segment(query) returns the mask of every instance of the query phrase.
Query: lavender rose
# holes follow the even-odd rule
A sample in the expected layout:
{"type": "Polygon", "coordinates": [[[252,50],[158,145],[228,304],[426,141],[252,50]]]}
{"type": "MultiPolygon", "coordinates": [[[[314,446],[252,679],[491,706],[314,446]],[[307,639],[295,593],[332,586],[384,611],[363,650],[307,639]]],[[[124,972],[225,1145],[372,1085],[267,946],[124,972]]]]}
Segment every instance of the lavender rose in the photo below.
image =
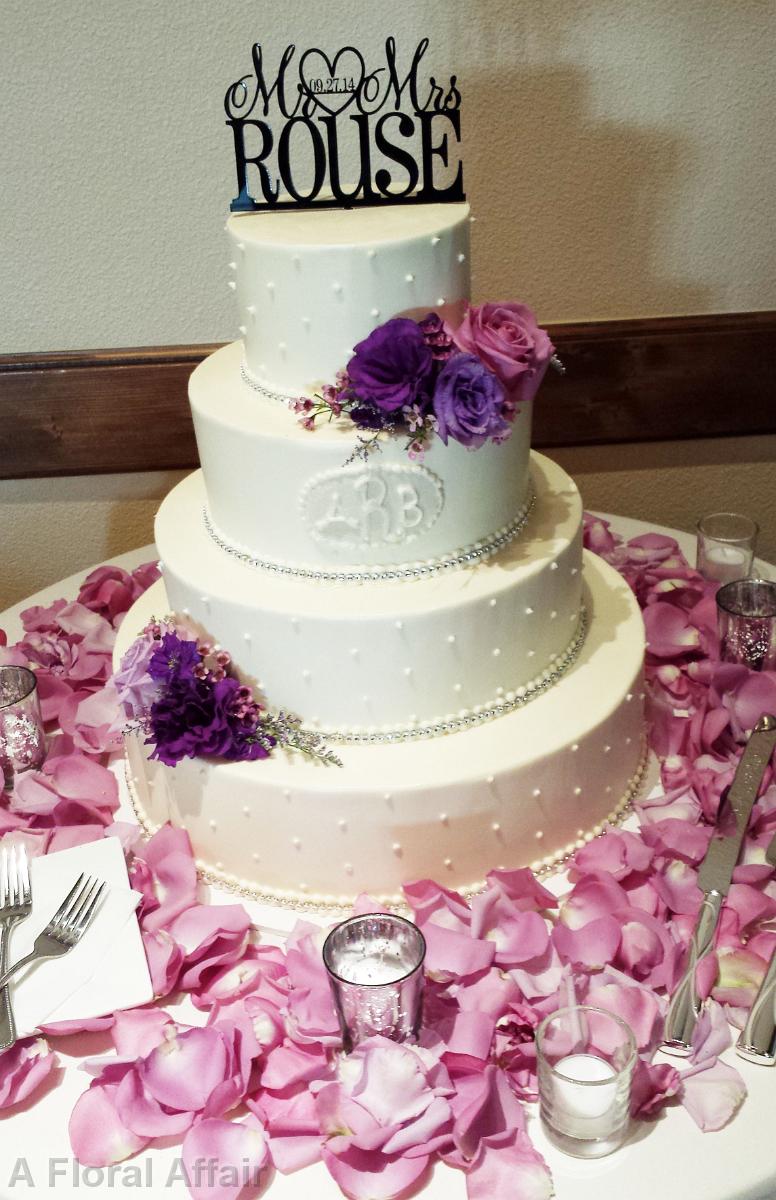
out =
{"type": "Polygon", "coordinates": [[[347,371],[355,395],[362,403],[373,405],[385,412],[392,412],[417,402],[425,402],[430,394],[434,362],[432,352],[425,340],[422,331],[414,321],[404,318],[395,318],[380,326],[354,348],[354,356],[348,364],[347,371]]]}
{"type": "Polygon", "coordinates": [[[469,448],[481,447],[488,439],[503,440],[509,436],[512,427],[503,417],[504,390],[499,380],[475,355],[457,354],[448,360],[437,380],[433,398],[433,408],[438,424],[438,434],[446,445],[450,437],[469,448]]]}
{"type": "Polygon", "coordinates": [[[454,335],[455,344],[465,352],[476,355],[502,382],[512,403],[518,403],[532,399],[539,387],[554,349],[547,332],[539,327],[532,311],[521,303],[497,302],[469,308],[461,325],[454,335]]]}
{"type": "Polygon", "coordinates": [[[123,706],[126,715],[131,718],[139,717],[147,711],[159,692],[159,683],[149,675],[149,664],[159,645],[158,641],[149,636],[137,638],[122,657],[119,669],[114,676],[114,681],[120,702],[123,706]]]}

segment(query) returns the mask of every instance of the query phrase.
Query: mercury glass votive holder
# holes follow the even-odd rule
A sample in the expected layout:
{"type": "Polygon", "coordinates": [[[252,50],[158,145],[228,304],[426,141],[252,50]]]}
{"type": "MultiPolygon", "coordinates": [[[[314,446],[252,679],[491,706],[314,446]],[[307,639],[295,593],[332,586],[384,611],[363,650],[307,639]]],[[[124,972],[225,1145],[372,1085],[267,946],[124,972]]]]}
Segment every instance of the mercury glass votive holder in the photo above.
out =
{"type": "Polygon", "coordinates": [[[736,580],[719,588],[716,597],[721,659],[726,662],[742,664],[756,671],[776,669],[776,582],[753,578],[736,580]]]}
{"type": "Polygon", "coordinates": [[[423,968],[426,946],[421,930],[409,920],[393,914],[373,913],[352,917],[337,925],[329,934],[323,946],[323,959],[329,978],[346,1054],[368,1037],[378,1034],[399,1042],[415,1040],[419,1033],[422,1018],[423,968]]]}
{"type": "Polygon", "coordinates": [[[19,666],[0,666],[0,774],[4,775],[6,786],[12,786],[15,774],[31,769],[36,769],[43,763],[46,753],[45,738],[35,675],[31,669],[19,666]]]}
{"type": "Polygon", "coordinates": [[[590,1006],[581,1005],[561,1009],[545,1018],[537,1028],[536,1043],[540,1117],[547,1136],[561,1151],[578,1158],[599,1158],[612,1152],[622,1144],[628,1133],[631,1080],[637,1056],[637,1047],[633,1032],[622,1019],[607,1011],[590,1006]]]}
{"type": "Polygon", "coordinates": [[[755,546],[759,528],[756,522],[743,514],[728,512],[719,512],[704,516],[697,524],[697,550],[696,565],[698,570],[706,579],[724,584],[751,575],[755,546]]]}

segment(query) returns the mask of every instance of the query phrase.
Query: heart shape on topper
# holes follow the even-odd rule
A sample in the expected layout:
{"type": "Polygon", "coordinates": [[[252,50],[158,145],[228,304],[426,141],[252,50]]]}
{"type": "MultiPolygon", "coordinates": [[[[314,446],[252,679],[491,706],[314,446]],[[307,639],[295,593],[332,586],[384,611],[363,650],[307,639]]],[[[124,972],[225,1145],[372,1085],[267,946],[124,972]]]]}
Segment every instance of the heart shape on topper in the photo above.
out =
{"type": "Polygon", "coordinates": [[[306,93],[314,98],[318,105],[335,117],[350,104],[358,93],[365,74],[365,65],[363,57],[359,51],[353,47],[348,46],[339,50],[332,61],[320,50],[310,49],[305,52],[300,60],[299,71],[302,86],[306,93]],[[354,90],[341,93],[321,93],[311,86],[311,80],[333,80],[342,77],[353,78],[354,90]],[[314,64],[317,59],[320,65],[316,68],[314,64]]]}

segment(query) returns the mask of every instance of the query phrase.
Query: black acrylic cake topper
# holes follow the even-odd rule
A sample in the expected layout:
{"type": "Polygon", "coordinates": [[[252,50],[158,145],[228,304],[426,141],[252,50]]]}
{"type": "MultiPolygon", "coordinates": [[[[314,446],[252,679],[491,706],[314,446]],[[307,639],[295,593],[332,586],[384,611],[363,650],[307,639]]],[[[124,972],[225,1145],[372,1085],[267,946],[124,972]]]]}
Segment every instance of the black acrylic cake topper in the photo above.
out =
{"type": "Polygon", "coordinates": [[[285,48],[274,77],[266,71],[262,45],[256,42],[252,50],[253,72],[230,84],[225,96],[226,124],[232,127],[237,171],[238,196],[230,203],[232,212],[246,212],[270,209],[280,204],[301,207],[361,206],[381,204],[452,202],[464,200],[462,165],[459,161],[452,181],[435,182],[435,171],[452,171],[450,142],[460,143],[460,94],[454,74],[445,87],[432,76],[423,83],[418,71],[430,41],[425,37],[418,45],[405,72],[398,65],[395,38],[386,39],[384,64],[369,71],[362,52],[352,46],[343,47],[331,58],[319,49],[308,49],[299,56],[293,43],[285,48]],[[356,142],[358,179],[341,181],[341,143],[346,131],[356,142]],[[379,157],[385,164],[374,169],[373,158],[379,157]]]}

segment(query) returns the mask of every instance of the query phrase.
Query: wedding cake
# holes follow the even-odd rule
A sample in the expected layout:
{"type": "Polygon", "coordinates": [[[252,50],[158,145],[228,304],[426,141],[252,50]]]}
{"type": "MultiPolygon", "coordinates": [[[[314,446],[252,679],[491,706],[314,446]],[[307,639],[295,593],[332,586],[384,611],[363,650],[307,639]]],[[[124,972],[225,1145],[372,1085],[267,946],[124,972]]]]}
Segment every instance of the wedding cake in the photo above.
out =
{"type": "Polygon", "coordinates": [[[121,632],[118,658],[151,618],[171,613],[230,656],[235,669],[271,709],[297,713],[305,729],[318,732],[342,765],[282,749],[252,762],[185,756],[173,766],[158,760],[142,736],[127,736],[128,775],[138,814],[149,829],[168,821],[187,829],[203,872],[228,886],[284,904],[341,905],[363,891],[388,900],[409,880],[430,876],[457,890],[475,889],[493,867],[549,869],[623,812],[638,785],[644,762],[642,671],[645,635],[638,607],[626,584],[607,564],[582,549],[582,506],[576,485],[557,464],[530,450],[531,399],[522,399],[491,438],[456,435],[454,411],[429,421],[410,400],[400,410],[419,436],[356,423],[337,400],[355,347],[374,346],[384,330],[423,339],[440,358],[499,338],[499,307],[470,310],[470,215],[466,202],[346,209],[295,209],[232,216],[227,225],[242,339],[213,353],[192,373],[189,394],[202,467],[171,491],[158,512],[155,535],[164,577],[129,613],[121,632]],[[448,330],[465,330],[452,347],[448,330]]]}

